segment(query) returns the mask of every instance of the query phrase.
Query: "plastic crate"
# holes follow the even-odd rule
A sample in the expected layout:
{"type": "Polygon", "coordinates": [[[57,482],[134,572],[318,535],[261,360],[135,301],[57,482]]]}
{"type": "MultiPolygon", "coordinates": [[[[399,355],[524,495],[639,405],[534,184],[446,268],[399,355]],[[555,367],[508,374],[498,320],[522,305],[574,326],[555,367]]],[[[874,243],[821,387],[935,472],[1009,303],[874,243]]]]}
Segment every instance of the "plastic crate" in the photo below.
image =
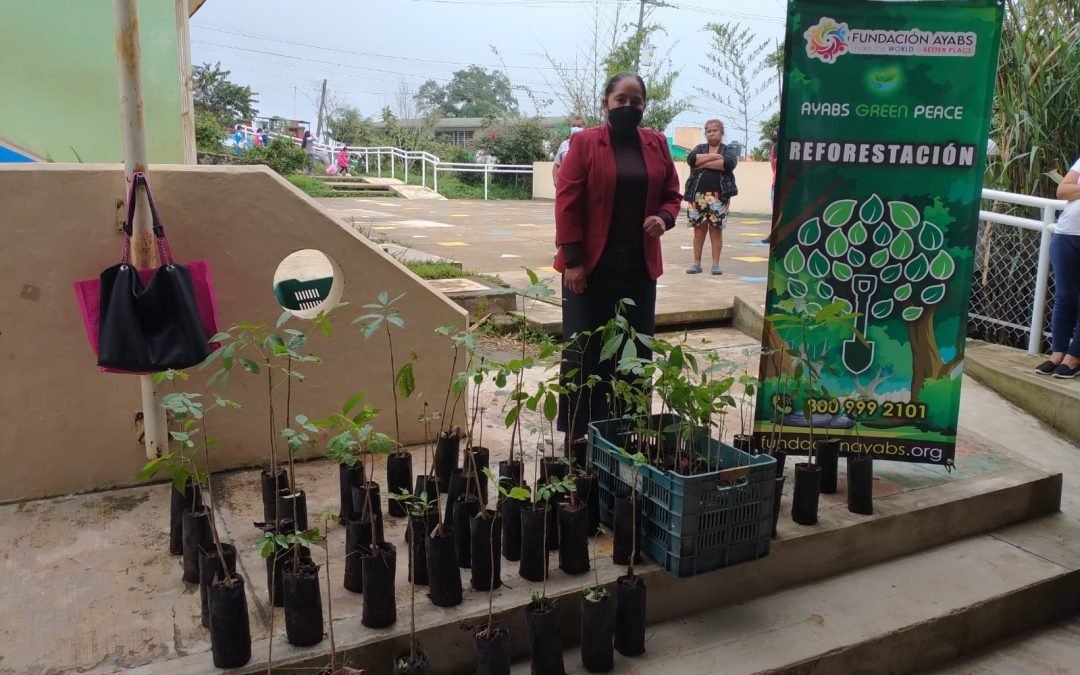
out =
{"type": "MultiPolygon", "coordinates": [[[[720,470],[704,474],[684,475],[647,466],[639,470],[638,487],[641,506],[641,550],[674,576],[685,577],[761,558],[769,553],[772,528],[775,459],[767,455],[752,455],[702,435],[698,435],[699,447],[707,446],[711,463],[720,462],[720,470]]],[[[619,419],[591,423],[589,430],[590,459],[598,474],[601,522],[613,526],[614,498],[630,493],[634,469],[633,463],[619,455],[616,448],[632,445],[631,420],[619,419]]],[[[679,419],[670,415],[659,421],[653,416],[650,427],[665,429],[679,419]]],[[[666,444],[675,441],[674,433],[665,433],[666,444]]]]}
{"type": "Polygon", "coordinates": [[[283,280],[275,285],[274,290],[278,302],[283,308],[295,311],[315,309],[328,297],[333,284],[333,277],[326,277],[302,281],[295,279],[289,279],[283,280]]]}

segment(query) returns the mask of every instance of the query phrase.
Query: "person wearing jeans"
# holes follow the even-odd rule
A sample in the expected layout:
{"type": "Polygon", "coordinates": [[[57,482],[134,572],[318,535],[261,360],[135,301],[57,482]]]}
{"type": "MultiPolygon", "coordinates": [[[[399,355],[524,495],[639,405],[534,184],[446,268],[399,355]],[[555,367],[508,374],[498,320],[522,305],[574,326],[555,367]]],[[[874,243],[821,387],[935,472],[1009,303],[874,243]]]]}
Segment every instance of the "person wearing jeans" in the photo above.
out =
{"type": "Polygon", "coordinates": [[[1068,201],[1059,218],[1051,244],[1050,252],[1055,284],[1055,294],[1051,326],[1051,357],[1036,368],[1036,373],[1064,379],[1076,378],[1080,371],[1080,159],[1078,159],[1057,188],[1057,197],[1068,201]]]}

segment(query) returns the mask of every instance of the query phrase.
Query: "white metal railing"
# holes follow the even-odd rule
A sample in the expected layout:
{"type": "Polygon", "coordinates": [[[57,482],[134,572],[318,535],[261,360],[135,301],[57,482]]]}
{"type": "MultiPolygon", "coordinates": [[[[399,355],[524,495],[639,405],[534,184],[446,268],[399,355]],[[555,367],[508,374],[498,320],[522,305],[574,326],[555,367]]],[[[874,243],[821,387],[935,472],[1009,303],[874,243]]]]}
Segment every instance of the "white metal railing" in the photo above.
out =
{"type": "MultiPolygon", "coordinates": [[[[1050,245],[1058,212],[1065,208],[1065,201],[1018,194],[983,188],[982,197],[984,201],[1015,205],[1040,209],[1042,217],[1038,220],[999,213],[989,210],[980,210],[980,223],[996,224],[1039,233],[1036,262],[1035,287],[1027,325],[1020,324],[1020,316],[1014,320],[982,314],[971,314],[971,318],[987,323],[1027,331],[1028,337],[1027,352],[1033,355],[1040,353],[1043,338],[1050,277],[1050,245]]],[[[983,246],[982,263],[984,271],[992,264],[990,257],[990,243],[983,246]]],[[[1015,309],[1023,312],[1024,307],[1015,309]]]]}
{"type": "MultiPolygon", "coordinates": [[[[433,179],[433,190],[438,193],[438,173],[484,173],[484,200],[489,199],[490,175],[497,174],[533,175],[533,165],[517,165],[499,164],[489,161],[482,163],[458,162],[445,162],[435,155],[424,151],[410,151],[391,146],[352,147],[314,141],[315,150],[327,157],[328,162],[332,162],[337,153],[344,146],[351,163],[358,165],[362,162],[365,174],[371,174],[374,166],[374,176],[383,177],[383,157],[388,159],[390,177],[396,179],[400,168],[405,183],[409,185],[410,165],[420,162],[421,184],[426,187],[429,168],[433,179]]],[[[293,136],[273,132],[263,132],[271,137],[288,139],[300,146],[301,140],[293,136]]],[[[255,128],[244,125],[241,129],[249,143],[256,132],[255,128]]]]}

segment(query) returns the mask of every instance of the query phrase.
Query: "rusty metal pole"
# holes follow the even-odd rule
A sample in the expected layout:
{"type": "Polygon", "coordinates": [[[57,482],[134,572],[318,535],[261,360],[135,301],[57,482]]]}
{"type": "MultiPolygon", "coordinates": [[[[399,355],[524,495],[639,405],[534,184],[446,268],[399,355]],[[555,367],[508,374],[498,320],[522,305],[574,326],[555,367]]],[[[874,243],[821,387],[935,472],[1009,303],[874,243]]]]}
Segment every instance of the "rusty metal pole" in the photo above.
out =
{"type": "MultiPolygon", "coordinates": [[[[147,172],[148,158],[144,118],[142,87],[140,35],[137,0],[114,0],[114,19],[121,115],[121,132],[126,180],[131,181],[133,172],[147,172]]],[[[150,375],[141,375],[140,380],[145,448],[148,459],[158,457],[168,451],[168,428],[164,409],[159,405],[157,391],[150,375]]],[[[135,212],[132,225],[131,260],[137,269],[155,268],[159,263],[151,227],[151,216],[146,200],[142,200],[135,212]]]]}

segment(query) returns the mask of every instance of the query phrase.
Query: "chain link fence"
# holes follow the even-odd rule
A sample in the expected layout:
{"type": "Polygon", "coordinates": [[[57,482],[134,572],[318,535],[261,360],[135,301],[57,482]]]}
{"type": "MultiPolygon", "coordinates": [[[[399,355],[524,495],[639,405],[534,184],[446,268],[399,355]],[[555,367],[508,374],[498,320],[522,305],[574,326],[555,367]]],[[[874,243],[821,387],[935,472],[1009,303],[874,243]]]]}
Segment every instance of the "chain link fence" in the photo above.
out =
{"type": "Polygon", "coordinates": [[[1057,215],[1066,202],[983,189],[984,205],[992,210],[981,210],[976,243],[967,330],[969,337],[1007,346],[1024,349],[1033,354],[1049,349],[1050,319],[1053,302],[1054,285],[1049,262],[1049,248],[1057,215]]]}
{"type": "MultiPolygon", "coordinates": [[[[975,254],[968,322],[968,337],[1025,350],[1028,346],[1032,320],[1032,311],[1035,306],[1041,235],[1039,231],[984,221],[980,221],[975,254]]],[[[1046,349],[1049,338],[1050,313],[1053,302],[1053,277],[1049,274],[1045,308],[1043,312],[1042,348],[1046,349]]]]}

